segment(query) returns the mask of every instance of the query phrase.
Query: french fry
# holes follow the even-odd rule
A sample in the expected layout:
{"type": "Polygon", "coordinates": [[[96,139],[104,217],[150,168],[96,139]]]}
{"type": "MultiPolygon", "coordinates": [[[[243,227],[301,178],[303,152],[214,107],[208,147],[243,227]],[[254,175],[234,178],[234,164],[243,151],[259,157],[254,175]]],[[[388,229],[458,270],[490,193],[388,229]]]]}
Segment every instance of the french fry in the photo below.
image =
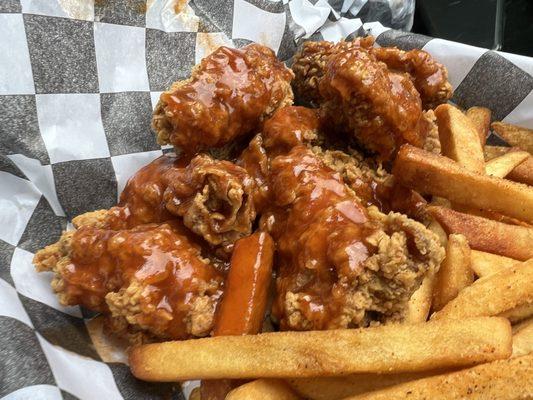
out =
{"type": "Polygon", "coordinates": [[[432,315],[432,319],[436,320],[443,319],[461,319],[470,317],[487,316],[493,316],[501,314],[523,305],[533,303],[533,259],[510,267],[502,270],[492,275],[477,281],[470,286],[462,290],[456,298],[451,301],[438,312],[432,315]]]}
{"type": "Polygon", "coordinates": [[[532,353],[533,353],[533,319],[529,319],[517,325],[513,326],[512,330],[513,334],[513,350],[512,357],[518,357],[532,353]]]}
{"type": "Polygon", "coordinates": [[[489,276],[504,269],[512,266],[520,261],[514,259],[485,252],[476,250],[471,250],[471,267],[474,272],[477,276],[481,278],[489,276]]]}
{"type": "Polygon", "coordinates": [[[509,357],[512,349],[511,327],[508,321],[502,317],[424,322],[420,324],[394,324],[368,328],[301,332],[279,332],[240,336],[223,336],[199,339],[148,344],[134,348],[130,353],[130,369],[137,378],[148,381],[171,382],[194,379],[288,378],[330,376],[360,373],[389,373],[412,372],[464,366],[509,357]]]}
{"type": "Polygon", "coordinates": [[[348,396],[352,396],[377,390],[387,387],[437,374],[439,372],[431,371],[424,372],[391,374],[358,374],[346,376],[319,378],[307,378],[291,379],[286,382],[299,394],[306,399],[315,400],[335,400],[342,399],[348,396]]]}
{"type": "Polygon", "coordinates": [[[507,319],[512,323],[516,323],[524,320],[532,316],[533,316],[533,302],[527,303],[516,307],[510,310],[500,314],[499,316],[503,317],[507,319]]]}
{"type": "Polygon", "coordinates": [[[465,288],[473,283],[474,279],[474,275],[470,265],[471,256],[470,253],[470,248],[466,239],[463,235],[457,234],[450,234],[446,248],[446,256],[439,269],[436,276],[433,294],[433,301],[432,306],[435,311],[442,309],[448,302],[452,300],[465,288]]]}
{"type": "Polygon", "coordinates": [[[503,155],[507,153],[511,150],[511,148],[506,146],[501,146],[485,145],[484,148],[484,153],[485,161],[489,161],[495,158],[503,155]]]}
{"type": "Polygon", "coordinates": [[[470,108],[466,111],[466,115],[470,120],[475,127],[478,133],[481,145],[484,146],[487,138],[490,127],[491,115],[491,110],[487,108],[474,106],[470,108]]]}
{"type": "Polygon", "coordinates": [[[447,208],[452,208],[456,211],[485,218],[488,219],[506,224],[523,226],[530,227],[531,225],[525,222],[512,217],[507,216],[500,213],[489,210],[481,209],[463,205],[461,204],[453,204],[453,206],[447,208]]]}
{"type": "Polygon", "coordinates": [[[442,226],[448,234],[455,233],[463,234],[467,239],[469,244],[472,249],[483,251],[500,255],[522,261],[527,260],[533,257],[533,228],[515,225],[506,224],[477,216],[461,213],[447,208],[430,206],[427,212],[434,217],[442,226]]]}
{"type": "Polygon", "coordinates": [[[482,144],[479,139],[479,134],[475,125],[471,122],[469,118],[458,109],[448,104],[441,104],[434,111],[436,115],[442,154],[452,159],[469,171],[483,174],[485,171],[485,167],[482,144]]]}
{"type": "Polygon", "coordinates": [[[512,151],[500,156],[495,158],[486,163],[485,167],[486,169],[486,174],[496,177],[502,178],[506,177],[509,173],[525,160],[530,157],[530,154],[524,151],[512,151]]]}
{"type": "Polygon", "coordinates": [[[225,398],[227,400],[255,400],[259,399],[266,400],[296,400],[300,399],[284,381],[268,379],[258,379],[240,386],[231,391],[225,398]]]}
{"type": "Polygon", "coordinates": [[[529,156],[526,160],[521,163],[510,172],[507,176],[508,179],[531,186],[533,186],[533,156],[529,156]]]}
{"type": "Polygon", "coordinates": [[[502,122],[495,122],[491,124],[491,128],[501,137],[512,146],[517,147],[532,154],[533,154],[533,130],[511,124],[506,123],[502,122]]]}
{"type": "Polygon", "coordinates": [[[393,174],[400,183],[423,194],[430,194],[447,198],[453,202],[479,208],[490,210],[531,223],[533,222],[533,188],[506,180],[473,173],[466,171],[457,164],[448,158],[433,154],[409,145],[403,145],[400,150],[394,163],[393,174]]]}
{"type": "Polygon", "coordinates": [[[427,321],[431,307],[432,301],[433,290],[435,279],[435,272],[430,270],[424,278],[420,286],[413,294],[409,300],[406,313],[403,322],[412,324],[415,323],[419,323],[427,321]]]}
{"type": "Polygon", "coordinates": [[[508,400],[529,399],[533,398],[533,354],[506,360],[501,360],[450,373],[443,374],[405,383],[381,390],[362,395],[349,397],[343,400],[393,400],[397,399],[422,400],[485,400],[489,399],[508,400]]]}

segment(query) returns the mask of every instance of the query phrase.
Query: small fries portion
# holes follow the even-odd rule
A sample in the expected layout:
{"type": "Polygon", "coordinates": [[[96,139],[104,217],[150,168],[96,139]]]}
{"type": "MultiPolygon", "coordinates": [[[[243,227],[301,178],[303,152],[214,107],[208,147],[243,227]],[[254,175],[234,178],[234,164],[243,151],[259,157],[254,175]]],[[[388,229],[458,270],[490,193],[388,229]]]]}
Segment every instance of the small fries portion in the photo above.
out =
{"type": "Polygon", "coordinates": [[[245,336],[224,336],[201,339],[148,344],[134,348],[130,354],[130,366],[134,375],[141,380],[168,382],[193,379],[288,378],[344,375],[358,373],[381,373],[412,372],[471,365],[497,359],[509,357],[512,349],[511,327],[507,319],[496,317],[435,321],[418,324],[396,324],[361,329],[295,332],[279,332],[245,336]]]}
{"type": "Polygon", "coordinates": [[[363,395],[350,397],[344,400],[393,400],[397,399],[422,400],[461,400],[465,399],[474,400],[486,400],[490,399],[507,400],[529,399],[533,398],[533,355],[528,355],[521,357],[498,361],[455,372],[430,377],[406,383],[363,395]]]}
{"type": "Polygon", "coordinates": [[[438,372],[432,371],[425,372],[392,374],[358,374],[346,376],[319,378],[308,378],[292,379],[287,381],[294,390],[306,399],[317,400],[335,400],[342,399],[348,396],[353,396],[381,389],[409,381],[420,379],[429,376],[435,375],[438,372]]]}
{"type": "Polygon", "coordinates": [[[479,139],[479,132],[469,118],[458,109],[448,104],[441,104],[435,110],[437,121],[442,154],[456,161],[460,165],[472,172],[485,173],[485,166],[482,145],[479,139]]]}
{"type": "Polygon", "coordinates": [[[459,293],[457,297],[446,305],[443,309],[432,316],[433,319],[460,319],[478,316],[492,316],[501,314],[520,306],[533,303],[533,258],[529,261],[512,266],[487,277],[479,280],[459,293]]]}
{"type": "Polygon", "coordinates": [[[466,111],[466,115],[470,120],[475,127],[478,133],[481,145],[484,146],[487,138],[490,127],[491,115],[491,110],[487,108],[474,106],[470,108],[466,111]]]}
{"type": "Polygon", "coordinates": [[[428,206],[428,211],[442,226],[448,234],[455,233],[460,233],[466,237],[471,248],[512,258],[523,261],[533,258],[533,228],[507,224],[468,214],[462,213],[447,208],[428,206]]]}
{"type": "Polygon", "coordinates": [[[471,250],[471,267],[474,272],[477,276],[481,278],[489,276],[504,269],[512,266],[520,261],[514,259],[485,252],[476,250],[471,250]]]}
{"type": "Polygon", "coordinates": [[[496,177],[502,178],[506,177],[509,173],[530,156],[528,152],[522,151],[512,151],[500,156],[495,158],[486,163],[486,174],[496,177]]]}
{"type": "Polygon", "coordinates": [[[230,392],[225,398],[225,400],[255,400],[259,399],[266,400],[297,400],[301,398],[296,395],[284,381],[268,379],[259,379],[240,386],[230,392]]]}
{"type": "Polygon", "coordinates": [[[474,275],[470,265],[471,259],[470,248],[466,239],[463,235],[457,234],[450,234],[446,248],[446,257],[442,263],[436,277],[433,295],[433,310],[437,311],[443,308],[447,303],[455,298],[461,290],[472,284],[474,280],[474,275]]]}
{"type": "Polygon", "coordinates": [[[498,212],[528,222],[533,222],[533,195],[533,188],[506,180],[469,172],[453,161],[445,157],[439,156],[408,145],[403,145],[399,152],[393,168],[393,174],[400,183],[423,194],[430,194],[447,198],[453,202],[498,212]]]}
{"type": "Polygon", "coordinates": [[[502,122],[494,122],[491,126],[493,130],[507,142],[512,146],[514,146],[533,154],[533,130],[518,126],[502,122]]]}

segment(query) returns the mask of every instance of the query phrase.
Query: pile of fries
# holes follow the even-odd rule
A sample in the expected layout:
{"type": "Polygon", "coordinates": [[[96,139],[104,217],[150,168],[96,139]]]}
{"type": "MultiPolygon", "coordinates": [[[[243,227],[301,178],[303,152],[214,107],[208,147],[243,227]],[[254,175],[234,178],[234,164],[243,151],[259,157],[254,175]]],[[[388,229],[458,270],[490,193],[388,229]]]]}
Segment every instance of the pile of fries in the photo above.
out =
{"type": "Polygon", "coordinates": [[[465,112],[445,103],[435,109],[443,155],[436,155],[408,145],[402,147],[395,161],[393,175],[402,185],[432,198],[426,209],[430,229],[437,233],[446,249],[446,257],[437,273],[427,277],[417,292],[412,296],[404,323],[359,329],[299,332],[275,332],[244,336],[218,336],[210,338],[149,344],[134,348],[129,356],[134,376],[147,381],[170,382],[194,379],[212,380],[231,379],[244,381],[225,398],[232,400],[251,399],[303,399],[322,400],[347,399],[524,399],[533,397],[533,131],[500,122],[492,123],[492,129],[514,147],[507,148],[485,145],[491,118],[490,110],[476,106],[465,112]]]}

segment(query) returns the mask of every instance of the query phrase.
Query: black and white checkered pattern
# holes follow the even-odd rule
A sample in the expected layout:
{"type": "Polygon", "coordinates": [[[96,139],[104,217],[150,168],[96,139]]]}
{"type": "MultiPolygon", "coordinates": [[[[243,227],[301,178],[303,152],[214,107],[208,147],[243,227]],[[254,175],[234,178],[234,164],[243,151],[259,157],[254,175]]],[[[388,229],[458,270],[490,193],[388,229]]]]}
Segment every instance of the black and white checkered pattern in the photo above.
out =
{"type": "Polygon", "coordinates": [[[335,40],[367,31],[377,36],[379,45],[397,45],[403,49],[424,48],[449,67],[450,82],[456,87],[455,101],[463,106],[479,105],[491,108],[498,119],[533,127],[533,60],[526,58],[385,29],[379,24],[363,24],[353,16],[360,11],[361,1],[255,0],[192,0],[176,17],[171,0],[152,0],[147,10],[145,0],[118,0],[71,2],[56,0],[0,0],[0,172],[0,398],[84,399],[184,398],[190,391],[190,385],[183,393],[173,385],[152,385],[135,380],[124,363],[104,363],[92,342],[87,326],[89,314],[79,308],[61,306],[50,289],[50,273],[36,273],[31,262],[34,252],[55,241],[73,216],[88,211],[112,206],[129,177],[139,168],[169,150],[159,147],[149,129],[152,110],[161,92],[174,81],[188,76],[192,65],[221,44],[240,46],[255,41],[269,45],[286,61],[293,54],[299,42],[307,38],[335,40]]]}

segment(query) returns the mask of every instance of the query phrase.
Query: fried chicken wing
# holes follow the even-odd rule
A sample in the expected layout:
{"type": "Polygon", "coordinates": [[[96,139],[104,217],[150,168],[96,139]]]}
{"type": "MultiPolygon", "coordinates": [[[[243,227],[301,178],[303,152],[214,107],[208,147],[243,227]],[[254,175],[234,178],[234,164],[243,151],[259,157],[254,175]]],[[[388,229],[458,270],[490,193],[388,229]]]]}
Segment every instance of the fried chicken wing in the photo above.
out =
{"type": "Polygon", "coordinates": [[[290,84],[293,73],[278,60],[272,50],[262,45],[252,44],[240,49],[221,47],[205,58],[194,68],[190,79],[174,83],[170,90],[162,94],[154,113],[152,124],[160,144],[172,144],[190,153],[211,147],[220,147],[244,135],[251,133],[279,107],[292,104],[293,96],[290,84]]]}
{"type": "Polygon", "coordinates": [[[339,52],[329,57],[325,72],[319,84],[320,93],[323,98],[321,108],[332,125],[355,136],[365,147],[378,153],[381,159],[387,160],[394,156],[397,149],[402,143],[409,143],[419,147],[423,145],[430,126],[423,113],[419,94],[407,74],[391,72],[384,63],[378,62],[369,51],[355,48],[343,52],[339,52]]]}
{"type": "Polygon", "coordinates": [[[200,154],[188,162],[188,158],[180,159],[170,153],[155,160],[138,171],[128,182],[122,194],[119,205],[108,210],[99,210],[83,214],[74,218],[73,223],[75,227],[90,226],[108,229],[125,229],[148,223],[159,223],[180,217],[186,227],[203,238],[211,245],[220,248],[223,253],[230,254],[233,243],[240,238],[250,234],[252,230],[252,224],[256,216],[253,200],[254,181],[244,169],[228,161],[215,160],[204,154],[200,154]]]}
{"type": "Polygon", "coordinates": [[[270,206],[263,212],[260,223],[262,229],[269,231],[277,245],[277,294],[272,314],[279,320],[282,329],[308,330],[366,326],[372,322],[385,322],[401,320],[408,300],[427,272],[439,265],[443,252],[436,237],[422,225],[399,214],[384,214],[374,207],[366,208],[343,180],[341,174],[326,166],[319,156],[304,144],[303,133],[306,126],[313,126],[313,113],[292,106],[292,110],[278,110],[271,123],[267,122],[263,131],[266,154],[269,158],[268,178],[270,206]]]}
{"type": "Polygon", "coordinates": [[[372,54],[380,61],[385,63],[391,70],[408,73],[411,77],[417,90],[420,94],[422,101],[425,110],[434,108],[440,104],[444,103],[452,97],[453,91],[448,79],[448,74],[446,68],[441,64],[435,61],[430,54],[422,50],[416,50],[404,51],[397,48],[384,47],[372,48],[372,54]]]}
{"type": "Polygon", "coordinates": [[[234,242],[239,239],[250,234],[252,230],[252,224],[256,216],[253,199],[254,181],[248,174],[245,169],[227,161],[215,160],[206,155],[197,155],[185,168],[173,168],[165,172],[163,179],[167,186],[163,197],[166,207],[172,214],[183,218],[183,222],[189,229],[205,239],[210,245],[219,246],[230,254],[234,242]]]}
{"type": "Polygon", "coordinates": [[[326,66],[330,56],[339,52],[360,47],[367,49],[372,47],[375,39],[371,36],[362,38],[358,37],[352,41],[342,41],[336,44],[328,41],[310,41],[304,42],[300,50],[295,54],[291,68],[296,76],[292,83],[296,100],[303,103],[313,106],[319,106],[322,101],[322,97],[319,92],[319,83],[325,72],[326,66]]]}
{"type": "Polygon", "coordinates": [[[166,221],[172,218],[171,214],[167,211],[163,199],[163,194],[167,186],[163,178],[164,173],[170,169],[177,168],[183,164],[183,160],[178,159],[175,154],[168,153],[158,158],[139,170],[130,178],[121,194],[119,205],[107,210],[100,210],[89,212],[73,218],[74,227],[89,226],[110,229],[125,229],[148,223],[156,223],[166,221]]]}
{"type": "Polygon", "coordinates": [[[186,230],[176,221],[159,224],[148,224],[125,230],[113,230],[84,226],[75,231],[66,231],[58,242],[40,251],[35,255],[34,262],[38,271],[55,271],[52,287],[57,292],[62,305],[81,305],[95,311],[101,312],[111,317],[123,319],[132,326],[160,339],[179,339],[208,335],[212,328],[215,309],[221,293],[222,276],[201,254],[199,245],[189,238],[186,230]]]}

